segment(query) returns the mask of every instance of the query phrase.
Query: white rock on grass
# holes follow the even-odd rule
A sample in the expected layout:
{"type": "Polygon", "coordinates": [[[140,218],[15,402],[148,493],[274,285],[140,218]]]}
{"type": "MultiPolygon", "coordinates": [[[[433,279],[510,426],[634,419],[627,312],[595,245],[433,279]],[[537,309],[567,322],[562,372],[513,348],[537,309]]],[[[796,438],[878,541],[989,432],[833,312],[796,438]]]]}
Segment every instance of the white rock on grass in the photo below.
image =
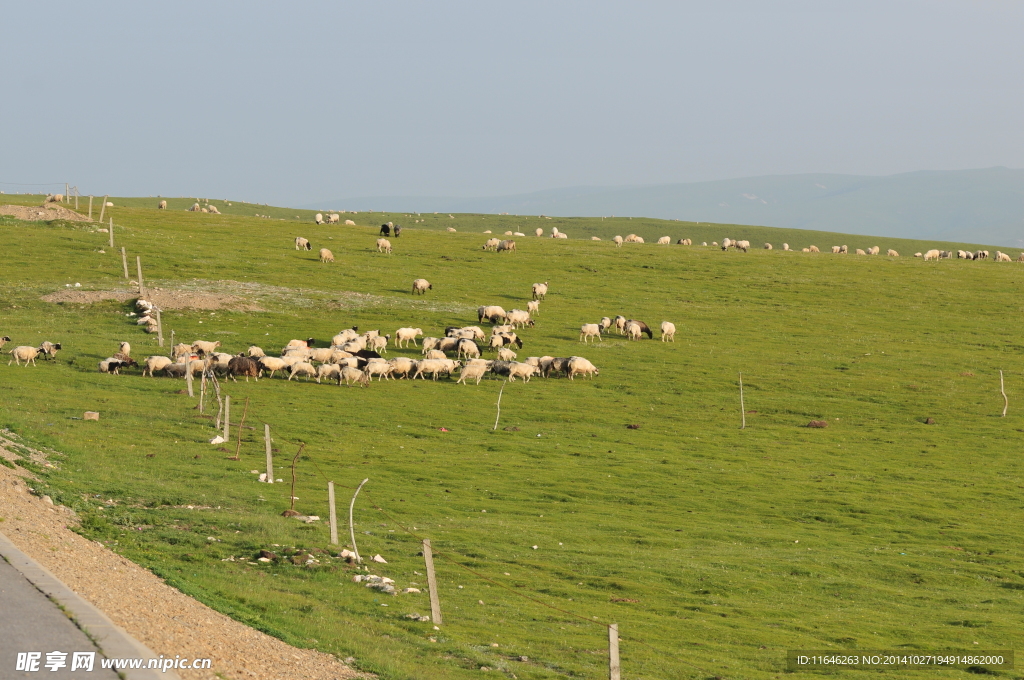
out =
{"type": "Polygon", "coordinates": [[[223,436],[218,435],[210,440],[209,441],[210,444],[220,444],[225,442],[226,441],[223,436]]]}
{"type": "Polygon", "coordinates": [[[387,564],[387,561],[379,554],[372,556],[371,560],[378,563],[387,564]]]}

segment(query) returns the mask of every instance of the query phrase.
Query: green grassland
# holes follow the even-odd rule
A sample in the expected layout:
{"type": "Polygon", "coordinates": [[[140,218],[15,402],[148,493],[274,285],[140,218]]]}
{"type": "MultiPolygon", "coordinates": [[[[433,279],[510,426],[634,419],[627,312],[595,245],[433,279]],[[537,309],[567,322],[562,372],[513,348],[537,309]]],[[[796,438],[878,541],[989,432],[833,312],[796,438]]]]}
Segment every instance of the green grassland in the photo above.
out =
{"type": "MultiPolygon", "coordinates": [[[[0,221],[5,255],[0,284],[0,331],[13,345],[62,342],[58,359],[25,369],[0,363],[0,423],[28,442],[57,450],[56,469],[39,468],[39,491],[80,511],[85,534],[106,543],[205,603],[296,645],[317,647],[386,678],[478,678],[482,666],[522,679],[606,677],[606,623],[619,623],[626,679],[782,677],[787,649],[992,650],[1019,647],[1024,599],[1021,434],[1024,430],[1021,322],[1022,264],[750,251],[650,244],[659,235],[720,242],[724,236],[776,243],[894,247],[906,256],[932,244],[750,227],[645,220],[358,214],[358,227],[312,225],[305,212],[276,208],[294,224],[254,216],[268,208],[218,216],[155,208],[154,199],[113,199],[117,244],[143,260],[148,286],[240,296],[262,311],[167,310],[162,323],[181,340],[221,340],[227,352],[257,344],[272,352],[293,338],[328,338],[343,328],[421,327],[427,335],[441,335],[445,326],[475,323],[479,304],[524,308],[533,281],[549,281],[551,290],[519,356],[588,356],[601,370],[596,380],[541,379],[504,385],[499,428],[492,431],[500,380],[465,386],[447,380],[375,382],[368,389],[276,379],[227,384],[236,421],[247,397],[250,405],[240,462],[205,442],[217,433],[176,380],[98,374],[95,364],[128,339],[139,358],[160,350],[127,316],[131,303],[49,304],[39,297],[81,282],[83,290],[127,290],[118,257],[89,223],[0,221]],[[326,478],[336,481],[343,506],[360,480],[370,478],[355,508],[360,553],[388,559],[372,571],[425,592],[389,597],[351,582],[356,568],[318,552],[320,565],[250,564],[261,549],[329,549],[328,527],[284,518],[290,485],[259,485],[251,471],[263,467],[262,422],[275,431],[277,476],[290,482],[289,462],[302,441],[306,450],[297,465],[296,509],[327,518],[326,478]],[[678,328],[676,343],[630,342],[614,334],[585,349],[578,341],[579,325],[620,313],[656,325],[671,319],[678,328]],[[420,537],[433,540],[445,623],[438,629],[403,616],[428,613],[420,537]],[[564,229],[573,239],[519,238],[516,254],[483,252],[481,231],[539,227],[564,229]],[[374,241],[384,217],[407,227],[390,257],[376,253],[374,241]],[[583,237],[640,233],[649,242],[620,248],[583,237]],[[1000,418],[999,369],[1005,371],[1010,413],[1000,418]],[[408,291],[417,276],[435,287],[421,299],[408,291]],[[741,431],[738,381],[742,371],[748,415],[741,431]],[[310,238],[314,251],[294,251],[294,236],[310,238]],[[333,266],[316,261],[321,246],[334,250],[333,266]],[[100,422],[79,421],[84,410],[101,411],[100,422]],[[827,429],[805,428],[811,419],[828,420],[827,429]]],[[[939,670],[927,677],[960,677],[963,670],[939,670]]],[[[419,354],[391,348],[388,356],[419,354]]]]}

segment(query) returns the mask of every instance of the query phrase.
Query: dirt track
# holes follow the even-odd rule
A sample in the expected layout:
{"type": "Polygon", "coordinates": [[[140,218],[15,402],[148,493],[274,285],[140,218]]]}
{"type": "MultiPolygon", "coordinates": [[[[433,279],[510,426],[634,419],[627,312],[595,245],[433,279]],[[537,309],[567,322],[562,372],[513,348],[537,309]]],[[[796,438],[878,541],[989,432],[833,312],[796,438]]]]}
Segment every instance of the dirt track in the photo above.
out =
{"type": "Polygon", "coordinates": [[[47,204],[42,206],[0,205],[0,215],[8,215],[22,220],[33,221],[47,221],[59,219],[70,221],[92,222],[89,218],[74,211],[57,204],[47,204]]]}

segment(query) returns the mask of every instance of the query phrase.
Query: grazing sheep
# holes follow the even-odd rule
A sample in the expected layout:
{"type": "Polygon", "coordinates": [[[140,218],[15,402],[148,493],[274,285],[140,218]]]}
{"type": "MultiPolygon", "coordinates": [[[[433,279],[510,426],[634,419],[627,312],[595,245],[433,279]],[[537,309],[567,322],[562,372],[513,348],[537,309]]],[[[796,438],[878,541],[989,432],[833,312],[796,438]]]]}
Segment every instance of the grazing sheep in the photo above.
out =
{"type": "Polygon", "coordinates": [[[764,249],[767,250],[773,250],[773,247],[771,243],[767,243],[767,241],[764,245],[764,249]]]}
{"type": "Polygon", "coordinates": [[[937,261],[940,256],[940,251],[936,249],[928,250],[924,255],[924,260],[926,261],[933,260],[937,261]]]}
{"type": "Polygon", "coordinates": [[[534,233],[536,237],[542,237],[544,232],[542,228],[537,228],[534,233]]]}
{"type": "Polygon", "coordinates": [[[661,322],[662,342],[670,341],[674,343],[674,336],[676,331],[676,327],[673,323],[666,321],[661,322]]]}
{"type": "Polygon", "coordinates": [[[393,230],[393,234],[396,238],[400,237],[402,229],[401,225],[395,225],[393,230]]]}
{"type": "Polygon", "coordinates": [[[327,224],[335,224],[340,223],[340,215],[336,214],[330,214],[327,218],[327,224]]]}
{"type": "Polygon", "coordinates": [[[621,336],[625,334],[626,321],[627,321],[625,317],[621,315],[617,315],[613,320],[613,324],[616,329],[621,336]]]}
{"type": "Polygon", "coordinates": [[[805,248],[802,249],[802,252],[806,253],[810,253],[811,251],[810,249],[805,247],[805,248]]]}
{"type": "Polygon", "coordinates": [[[258,358],[257,362],[261,370],[267,371],[271,372],[269,376],[271,379],[276,371],[284,371],[290,368],[290,364],[283,359],[275,357],[265,357],[267,356],[258,358]]]}
{"type": "Polygon", "coordinates": [[[489,340],[488,347],[491,349],[497,349],[504,346],[510,346],[514,345],[521,349],[523,345],[522,341],[513,333],[493,334],[489,340]]]}
{"type": "Polygon", "coordinates": [[[306,239],[302,237],[295,237],[295,250],[304,250],[308,251],[311,250],[311,246],[310,242],[306,239]]]}
{"type": "Polygon", "coordinates": [[[297,362],[291,366],[290,374],[288,379],[289,381],[297,375],[303,375],[307,376],[307,381],[309,377],[316,378],[316,371],[312,364],[305,362],[297,362]]]}
{"type": "Polygon", "coordinates": [[[422,352],[425,359],[443,359],[447,358],[446,354],[442,350],[436,349],[429,349],[422,352]]]}
{"type": "Polygon", "coordinates": [[[540,302],[537,300],[531,300],[527,302],[527,310],[528,314],[533,315],[539,313],[539,306],[540,302]]]}
{"type": "Polygon", "coordinates": [[[321,262],[326,263],[333,263],[335,260],[333,254],[329,249],[325,248],[321,248],[319,252],[319,258],[321,262]]]}
{"type": "Polygon", "coordinates": [[[532,300],[541,300],[545,299],[548,289],[548,282],[541,283],[532,283],[532,300]]]}
{"type": "Polygon", "coordinates": [[[257,360],[242,355],[232,356],[227,362],[226,371],[226,375],[237,383],[237,376],[244,376],[247,383],[252,376],[257,382],[259,378],[260,366],[257,360]]]}
{"type": "Polygon", "coordinates": [[[832,246],[830,251],[834,254],[839,254],[841,251],[841,247],[839,246],[832,246]]]}
{"type": "Polygon", "coordinates": [[[612,326],[612,319],[606,316],[600,320],[598,325],[600,326],[602,333],[612,326]]]}
{"type": "Polygon", "coordinates": [[[887,256],[894,257],[899,257],[899,253],[893,249],[888,249],[887,252],[887,256]]]}
{"type": "Polygon", "coordinates": [[[332,378],[340,380],[340,374],[341,366],[333,363],[326,363],[316,367],[316,382],[320,385],[323,379],[330,379],[332,378]]]}
{"type": "Polygon", "coordinates": [[[637,324],[640,328],[642,333],[646,334],[651,339],[653,339],[653,332],[647,324],[644,321],[634,320],[631,319],[626,321],[626,325],[633,324],[637,324]]]}
{"type": "Polygon", "coordinates": [[[498,349],[497,355],[497,359],[503,361],[513,361],[517,358],[517,354],[511,350],[503,347],[498,349]]]}
{"type": "Polygon", "coordinates": [[[412,288],[412,294],[425,294],[427,290],[432,290],[432,284],[425,279],[420,278],[413,281],[412,288]]]}
{"type": "Polygon", "coordinates": [[[724,238],[721,245],[721,250],[725,251],[729,248],[734,246],[735,242],[729,238],[724,238]]]}
{"type": "Polygon", "coordinates": [[[167,202],[166,200],[162,200],[158,203],[157,208],[160,209],[167,209],[167,202]]]}
{"type": "Polygon", "coordinates": [[[551,358],[546,361],[542,358],[540,362],[541,366],[541,372],[543,377],[547,378],[553,373],[563,373],[568,376],[569,364],[571,357],[560,357],[556,358],[551,358]]]}
{"type": "Polygon", "coordinates": [[[489,362],[477,360],[469,362],[460,369],[460,377],[456,383],[468,384],[467,380],[475,380],[475,384],[479,384],[482,378],[489,369],[490,365],[489,362]]]}
{"type": "Polygon", "coordinates": [[[575,375],[593,376],[599,375],[599,370],[588,360],[582,357],[573,356],[569,359],[566,372],[570,380],[574,380],[575,375]]]}
{"type": "Polygon", "coordinates": [[[38,348],[27,346],[19,346],[9,351],[12,357],[8,365],[14,362],[20,365],[23,360],[26,367],[30,362],[34,365],[36,365],[35,360],[40,353],[38,348]]]}
{"type": "Polygon", "coordinates": [[[686,246],[692,245],[692,240],[690,239],[680,239],[675,243],[678,245],[688,245],[686,246]]]}
{"type": "Polygon", "coordinates": [[[398,328],[395,334],[397,347],[403,347],[403,342],[407,345],[408,341],[412,341],[416,347],[417,343],[416,339],[417,335],[422,336],[424,332],[419,328],[398,328]]]}
{"type": "Polygon", "coordinates": [[[308,358],[311,362],[330,363],[332,358],[338,351],[333,347],[326,347],[324,348],[308,349],[308,358]]]}
{"type": "Polygon", "coordinates": [[[193,353],[193,349],[191,345],[180,343],[172,347],[171,356],[177,361],[182,357],[190,357],[193,353]]]}
{"type": "Polygon", "coordinates": [[[324,219],[322,214],[320,213],[316,213],[314,218],[315,224],[319,225],[324,224],[324,219]]]}
{"type": "Polygon", "coordinates": [[[433,380],[437,381],[437,376],[442,374],[450,376],[452,371],[461,366],[460,362],[449,359],[425,359],[419,362],[416,371],[414,375],[414,379],[418,377],[422,379],[424,374],[430,374],[433,380]]]}
{"type": "Polygon", "coordinates": [[[184,378],[186,371],[186,364],[182,362],[178,362],[167,365],[163,370],[165,375],[172,378],[184,378]]]}
{"type": "Polygon", "coordinates": [[[59,203],[63,202],[64,198],[63,194],[52,194],[47,196],[44,202],[47,203],[54,202],[59,203]]]}
{"type": "Polygon", "coordinates": [[[163,370],[174,362],[169,357],[161,356],[150,356],[145,359],[142,374],[143,378],[148,371],[150,377],[155,377],[153,372],[163,370]]]}
{"type": "Polygon", "coordinates": [[[859,255],[866,255],[867,253],[862,249],[858,248],[857,250],[856,248],[856,254],[859,255]]]}
{"type": "Polygon", "coordinates": [[[513,333],[515,329],[510,325],[496,325],[492,327],[492,335],[513,333]]]}
{"type": "Polygon", "coordinates": [[[352,220],[350,219],[346,219],[344,223],[347,226],[355,226],[356,223],[352,220]]]}
{"type": "Polygon", "coordinates": [[[388,362],[391,367],[391,376],[398,378],[408,378],[410,373],[415,372],[418,362],[406,357],[399,357],[388,360],[388,362]]]}
{"type": "Polygon", "coordinates": [[[373,376],[378,376],[378,383],[383,379],[391,380],[392,367],[389,362],[380,360],[371,360],[363,370],[364,370],[371,381],[373,376]]]}
{"type": "Polygon", "coordinates": [[[918,258],[922,257],[922,253],[920,252],[918,252],[914,254],[915,259],[916,258],[918,258]]]}
{"type": "Polygon", "coordinates": [[[528,326],[533,327],[534,323],[530,316],[529,312],[524,310],[513,309],[508,312],[506,319],[507,323],[513,326],[513,329],[528,326]]]}
{"type": "Polygon", "coordinates": [[[99,362],[98,363],[98,370],[102,373],[110,373],[115,375],[119,375],[119,371],[123,368],[127,368],[131,365],[136,365],[138,364],[129,358],[125,361],[117,358],[110,357],[99,362]]]}
{"type": "Polygon", "coordinates": [[[131,350],[131,346],[129,342],[123,341],[119,343],[119,353],[126,356],[130,356],[131,350]]]}
{"type": "Polygon", "coordinates": [[[1003,253],[999,251],[996,251],[995,260],[997,262],[1012,262],[1012,258],[1007,254],[1003,253]]]}
{"type": "Polygon", "coordinates": [[[989,251],[983,250],[978,250],[975,254],[975,259],[988,259],[989,255],[989,251]]]}
{"type": "Polygon", "coordinates": [[[528,383],[531,377],[537,373],[537,367],[530,364],[518,362],[510,362],[509,367],[508,378],[509,382],[514,382],[517,377],[522,378],[524,383],[528,383]]]}
{"type": "Polygon", "coordinates": [[[586,343],[588,338],[595,337],[600,341],[604,341],[601,335],[601,328],[599,324],[585,324],[581,326],[580,341],[586,343]]]}
{"type": "Polygon", "coordinates": [[[642,333],[640,325],[636,323],[630,322],[626,326],[626,335],[629,340],[640,341],[642,333]]]}
{"type": "Polygon", "coordinates": [[[815,245],[811,245],[807,250],[807,252],[818,253],[820,252],[819,248],[815,245]]]}
{"type": "Polygon", "coordinates": [[[1024,252],[1022,252],[1018,257],[1016,261],[1017,262],[1024,262],[1024,252]]]}
{"type": "Polygon", "coordinates": [[[392,223],[388,222],[390,223],[383,224],[380,229],[379,234],[383,236],[390,236],[392,223]]]}
{"type": "Polygon", "coordinates": [[[482,248],[484,250],[496,250],[496,249],[500,242],[500,240],[496,238],[489,238],[485,243],[482,248]]]}
{"type": "Polygon", "coordinates": [[[516,251],[516,244],[514,240],[503,240],[499,242],[496,248],[496,252],[510,251],[516,251]]]}
{"type": "Polygon", "coordinates": [[[217,352],[207,356],[206,361],[209,368],[219,374],[224,374],[228,372],[230,360],[235,357],[227,353],[217,352]]]}
{"type": "Polygon", "coordinates": [[[788,243],[783,243],[782,246],[783,251],[790,251],[790,247],[788,243]]]}
{"type": "Polygon", "coordinates": [[[437,348],[440,343],[440,338],[430,337],[424,337],[421,346],[421,353],[424,354],[429,350],[437,348]]]}
{"type": "Polygon", "coordinates": [[[636,234],[629,234],[624,240],[624,242],[629,243],[644,243],[644,239],[636,234]]]}
{"type": "Polygon", "coordinates": [[[615,243],[616,247],[621,247],[621,246],[624,241],[622,237],[623,236],[617,235],[613,237],[612,241],[615,243]]]}
{"type": "Polygon", "coordinates": [[[944,250],[940,252],[940,258],[943,259],[951,259],[952,257],[952,251],[948,251],[944,250]]]}
{"type": "Polygon", "coordinates": [[[848,254],[849,250],[847,245],[843,245],[841,246],[840,247],[840,253],[843,254],[848,254]]]}
{"type": "Polygon", "coordinates": [[[390,254],[392,253],[392,245],[390,241],[384,238],[378,238],[376,241],[377,250],[380,252],[390,254]]]}
{"type": "Polygon", "coordinates": [[[358,337],[359,337],[357,326],[352,328],[343,330],[332,338],[332,345],[336,346],[340,346],[358,337]]]}
{"type": "Polygon", "coordinates": [[[489,322],[493,322],[496,320],[503,321],[507,318],[507,314],[504,309],[499,306],[494,305],[490,306],[482,306],[478,308],[478,322],[482,322],[486,318],[489,322]]]}
{"type": "Polygon", "coordinates": [[[339,384],[343,381],[349,386],[354,382],[359,384],[364,387],[368,387],[370,382],[368,374],[361,369],[345,366],[340,369],[339,384]]]}
{"type": "Polygon", "coordinates": [[[62,349],[61,343],[52,343],[48,341],[43,341],[38,348],[44,359],[55,357],[57,352],[62,349]]]}
{"type": "Polygon", "coordinates": [[[220,340],[212,342],[208,341],[196,341],[191,345],[191,350],[201,356],[213,353],[221,344],[220,340]]]}
{"type": "Polygon", "coordinates": [[[463,338],[458,340],[456,347],[456,358],[463,358],[474,359],[480,357],[480,348],[472,339],[463,338]]]}
{"type": "Polygon", "coordinates": [[[266,356],[264,351],[260,347],[256,346],[250,346],[246,352],[248,356],[254,358],[258,358],[266,356]]]}
{"type": "Polygon", "coordinates": [[[6,343],[11,341],[11,338],[8,336],[2,336],[4,337],[0,337],[0,348],[2,348],[6,343]]]}
{"type": "Polygon", "coordinates": [[[751,243],[747,240],[740,240],[733,243],[734,247],[744,252],[748,252],[751,243]]]}
{"type": "Polygon", "coordinates": [[[456,229],[452,227],[448,227],[447,230],[447,232],[451,233],[455,233],[457,231],[456,229]]]}
{"type": "Polygon", "coordinates": [[[210,205],[207,208],[208,212],[212,214],[220,214],[220,213],[216,206],[210,205]]]}
{"type": "Polygon", "coordinates": [[[670,245],[671,243],[671,238],[668,236],[663,236],[658,239],[657,244],[660,245],[670,245]]]}
{"type": "Polygon", "coordinates": [[[391,337],[389,334],[384,336],[377,336],[368,340],[368,349],[383,354],[387,353],[387,344],[391,337]]]}
{"type": "Polygon", "coordinates": [[[880,251],[880,247],[879,246],[875,246],[868,249],[867,248],[867,253],[870,255],[878,255],[880,251]]]}

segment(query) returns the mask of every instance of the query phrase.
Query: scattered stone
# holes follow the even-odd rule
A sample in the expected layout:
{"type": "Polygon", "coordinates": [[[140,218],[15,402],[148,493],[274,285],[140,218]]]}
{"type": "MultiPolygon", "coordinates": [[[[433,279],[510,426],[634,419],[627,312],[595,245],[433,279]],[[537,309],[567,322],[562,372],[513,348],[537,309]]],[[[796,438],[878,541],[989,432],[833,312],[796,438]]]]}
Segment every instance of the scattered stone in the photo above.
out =
{"type": "Polygon", "coordinates": [[[44,494],[41,498],[44,502],[50,505],[53,505],[53,502],[50,496],[44,494]]]}
{"type": "Polygon", "coordinates": [[[638,424],[627,424],[626,427],[627,429],[636,430],[640,429],[640,425],[638,424]]]}
{"type": "Polygon", "coordinates": [[[529,661],[529,657],[525,656],[519,656],[518,659],[521,662],[527,662],[529,661]]]}
{"type": "Polygon", "coordinates": [[[259,557],[261,558],[258,558],[258,562],[267,563],[271,562],[272,560],[268,558],[263,557],[259,557]]]}
{"type": "Polygon", "coordinates": [[[214,445],[223,443],[226,441],[224,437],[219,435],[209,440],[210,444],[214,445]]]}
{"type": "Polygon", "coordinates": [[[823,420],[813,420],[808,423],[806,427],[811,428],[824,428],[828,427],[828,422],[823,420]]]}
{"type": "Polygon", "coordinates": [[[88,420],[99,421],[99,412],[88,411],[84,412],[83,420],[88,420]]]}
{"type": "Polygon", "coordinates": [[[301,515],[299,512],[289,509],[282,512],[282,516],[287,517],[297,517],[301,515]]]}
{"type": "Polygon", "coordinates": [[[484,601],[482,600],[478,600],[478,604],[483,605],[484,605],[484,601]]]}
{"type": "Polygon", "coordinates": [[[372,556],[371,561],[384,564],[387,564],[387,562],[381,555],[377,554],[377,555],[372,556]]]}
{"type": "Polygon", "coordinates": [[[538,549],[538,545],[534,545],[533,544],[532,549],[536,550],[538,549]]]}
{"type": "Polygon", "coordinates": [[[932,418],[930,417],[925,420],[925,424],[931,425],[936,424],[936,421],[932,418]]]}
{"type": "Polygon", "coordinates": [[[277,555],[273,552],[264,549],[259,552],[259,557],[264,558],[271,560],[277,558],[277,555]]]}
{"type": "Polygon", "coordinates": [[[421,590],[417,588],[411,587],[406,588],[402,591],[405,593],[421,593],[421,590]]]}

